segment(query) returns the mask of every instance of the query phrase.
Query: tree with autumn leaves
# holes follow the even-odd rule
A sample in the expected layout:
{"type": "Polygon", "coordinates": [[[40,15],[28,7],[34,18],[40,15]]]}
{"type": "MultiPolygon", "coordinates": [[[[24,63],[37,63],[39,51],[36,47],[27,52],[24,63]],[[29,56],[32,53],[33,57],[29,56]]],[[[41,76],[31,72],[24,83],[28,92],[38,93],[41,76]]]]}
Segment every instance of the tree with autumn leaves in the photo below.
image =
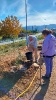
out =
{"type": "Polygon", "coordinates": [[[9,16],[4,19],[6,20],[2,20],[0,23],[0,36],[1,36],[5,38],[9,38],[18,36],[18,35],[22,29],[21,26],[20,22],[19,21],[16,16],[9,16]]]}

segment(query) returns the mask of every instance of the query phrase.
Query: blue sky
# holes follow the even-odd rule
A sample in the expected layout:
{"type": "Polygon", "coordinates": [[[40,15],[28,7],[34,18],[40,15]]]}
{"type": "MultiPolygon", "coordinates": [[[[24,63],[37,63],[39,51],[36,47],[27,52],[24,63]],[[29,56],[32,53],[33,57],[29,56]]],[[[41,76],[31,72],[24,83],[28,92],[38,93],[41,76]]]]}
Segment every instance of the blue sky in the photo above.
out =
{"type": "MultiPolygon", "coordinates": [[[[30,26],[34,25],[38,25],[51,24],[56,24],[56,0],[26,0],[27,4],[27,25],[32,25],[30,26]]],[[[8,15],[11,16],[11,15],[16,16],[18,16],[16,17],[20,20],[20,24],[21,22],[22,26],[25,26],[26,25],[26,21],[25,6],[25,0],[0,0],[0,20],[1,20],[5,19],[8,15]]]]}

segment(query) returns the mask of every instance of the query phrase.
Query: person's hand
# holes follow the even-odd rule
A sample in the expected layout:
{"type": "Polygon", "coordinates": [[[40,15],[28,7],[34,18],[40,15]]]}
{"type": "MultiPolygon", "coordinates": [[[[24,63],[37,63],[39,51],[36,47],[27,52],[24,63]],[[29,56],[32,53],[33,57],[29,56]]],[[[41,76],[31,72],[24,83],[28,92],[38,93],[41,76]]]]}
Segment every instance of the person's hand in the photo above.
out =
{"type": "Polygon", "coordinates": [[[25,50],[29,50],[28,49],[27,45],[25,50]]]}
{"type": "Polygon", "coordinates": [[[42,54],[42,52],[39,53],[42,54]]]}
{"type": "Polygon", "coordinates": [[[42,56],[42,52],[40,52],[40,56],[42,56]]]}

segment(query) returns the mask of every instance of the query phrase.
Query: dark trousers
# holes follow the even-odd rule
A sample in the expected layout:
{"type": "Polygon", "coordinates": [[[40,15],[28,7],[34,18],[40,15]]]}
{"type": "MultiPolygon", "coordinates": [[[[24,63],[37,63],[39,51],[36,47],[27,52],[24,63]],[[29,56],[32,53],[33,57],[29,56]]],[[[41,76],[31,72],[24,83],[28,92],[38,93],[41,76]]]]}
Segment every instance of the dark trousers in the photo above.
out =
{"type": "Polygon", "coordinates": [[[53,57],[47,58],[49,57],[44,57],[44,61],[46,66],[46,76],[49,76],[51,74],[53,65],[53,57]]]}

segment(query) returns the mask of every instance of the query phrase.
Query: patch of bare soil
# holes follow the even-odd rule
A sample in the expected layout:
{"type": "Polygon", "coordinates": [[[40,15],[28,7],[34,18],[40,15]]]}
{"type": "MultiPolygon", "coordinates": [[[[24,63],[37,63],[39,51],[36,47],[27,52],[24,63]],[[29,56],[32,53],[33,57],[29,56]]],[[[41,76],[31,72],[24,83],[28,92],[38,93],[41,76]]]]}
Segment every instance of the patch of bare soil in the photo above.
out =
{"type": "MultiPolygon", "coordinates": [[[[17,57],[19,57],[18,54],[19,56],[19,51],[20,51],[21,55],[24,56],[25,56],[25,51],[24,47],[22,51],[22,49],[14,51],[14,52],[4,56],[0,58],[0,100],[7,100],[5,99],[10,100],[15,100],[15,98],[27,88],[32,80],[37,70],[38,70],[38,72],[34,81],[32,85],[28,91],[21,97],[18,99],[23,100],[56,100],[56,68],[55,66],[56,62],[56,58],[54,58],[54,65],[52,74],[50,78],[51,79],[47,79],[45,80],[41,79],[41,83],[45,83],[44,85],[40,85],[40,69],[39,67],[34,65],[35,64],[28,65],[31,67],[25,71],[21,71],[19,70],[20,66],[21,66],[23,65],[19,65],[17,66],[13,65],[17,57]],[[10,70],[14,68],[16,68],[16,71],[14,72],[10,70]]],[[[44,75],[45,73],[45,67],[44,63],[41,67],[41,74],[44,75]]],[[[24,57],[23,60],[24,62],[24,57]]]]}

